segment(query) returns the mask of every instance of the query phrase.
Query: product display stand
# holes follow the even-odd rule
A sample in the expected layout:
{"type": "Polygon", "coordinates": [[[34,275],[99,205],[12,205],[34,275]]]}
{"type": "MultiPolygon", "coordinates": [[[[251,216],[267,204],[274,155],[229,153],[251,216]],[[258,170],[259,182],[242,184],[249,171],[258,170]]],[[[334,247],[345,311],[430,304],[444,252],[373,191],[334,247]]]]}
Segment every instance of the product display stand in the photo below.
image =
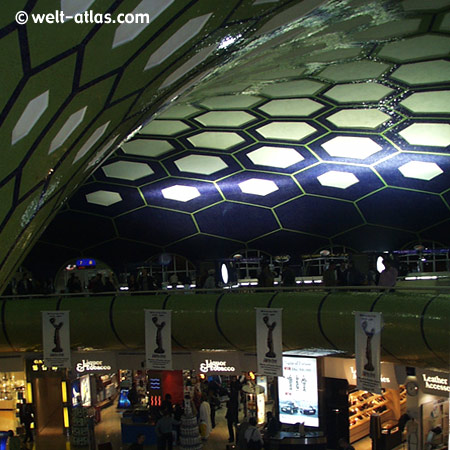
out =
{"type": "Polygon", "coordinates": [[[202,444],[196,417],[192,413],[191,407],[189,402],[185,402],[185,412],[181,418],[180,435],[180,450],[199,450],[202,448],[202,444]]]}
{"type": "Polygon", "coordinates": [[[72,445],[75,447],[84,447],[88,446],[88,448],[94,450],[95,448],[95,439],[93,417],[89,416],[86,409],[82,407],[77,407],[72,410],[72,445]]]}

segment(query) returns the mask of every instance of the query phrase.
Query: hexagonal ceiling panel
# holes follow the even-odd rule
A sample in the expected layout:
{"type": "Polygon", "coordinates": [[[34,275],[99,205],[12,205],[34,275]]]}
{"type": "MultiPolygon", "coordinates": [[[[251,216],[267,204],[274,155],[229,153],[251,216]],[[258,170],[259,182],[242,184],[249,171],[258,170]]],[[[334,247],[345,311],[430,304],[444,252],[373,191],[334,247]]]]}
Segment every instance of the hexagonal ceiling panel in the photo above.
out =
{"type": "MultiPolygon", "coordinates": [[[[65,11],[121,14],[148,14],[148,24],[80,24],[74,20],[61,24],[16,24],[14,8],[1,4],[0,54],[8,69],[3,71],[0,98],[0,136],[3,143],[0,170],[0,240],[0,291],[23,258],[23,252],[56,216],[35,249],[47,249],[40,257],[32,251],[25,265],[68,254],[84,254],[118,264],[115,249],[120,249],[122,263],[136,263],[137,247],[153,254],[171,249],[193,259],[206,254],[210,258],[229,256],[236,249],[248,248],[289,253],[293,248],[309,254],[326,245],[342,245],[363,252],[377,246],[401,246],[433,237],[441,244],[449,245],[449,96],[450,2],[446,0],[393,2],[389,0],[308,1],[298,0],[223,2],[200,0],[193,2],[134,0],[81,1],[75,6],[69,1],[60,2],[65,11]],[[104,240],[84,244],[85,222],[94,227],[109,224],[104,240]],[[70,237],[67,233],[66,217],[70,217],[70,237]],[[195,247],[207,242],[207,251],[195,247]]],[[[28,14],[54,12],[55,1],[43,0],[20,5],[28,14]]]]}

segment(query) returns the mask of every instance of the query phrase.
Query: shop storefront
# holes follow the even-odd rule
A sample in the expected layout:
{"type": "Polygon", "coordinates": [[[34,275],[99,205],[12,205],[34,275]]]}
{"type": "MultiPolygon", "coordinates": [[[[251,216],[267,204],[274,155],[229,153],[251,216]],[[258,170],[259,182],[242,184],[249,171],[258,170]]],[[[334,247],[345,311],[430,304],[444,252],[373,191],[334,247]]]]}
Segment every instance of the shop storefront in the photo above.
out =
{"type": "Polygon", "coordinates": [[[20,426],[20,410],[26,400],[30,401],[31,389],[27,390],[27,382],[25,368],[25,362],[22,355],[0,355],[0,430],[11,430],[16,431],[20,426]]]}
{"type": "MultiPolygon", "coordinates": [[[[416,430],[408,430],[408,443],[413,444],[416,439],[419,444],[419,450],[426,450],[447,448],[449,439],[449,411],[450,377],[450,373],[419,369],[416,369],[416,373],[407,377],[406,382],[408,393],[408,414],[416,420],[419,425],[415,435],[411,434],[416,430]]],[[[408,450],[415,450],[414,445],[410,445],[408,450]]]]}
{"type": "Polygon", "coordinates": [[[381,378],[382,394],[375,394],[357,389],[355,361],[351,359],[326,357],[324,361],[324,373],[326,384],[326,395],[328,407],[327,422],[330,448],[336,448],[337,440],[342,437],[353,443],[368,436],[377,441],[377,450],[388,450],[401,443],[402,437],[398,422],[406,412],[406,386],[398,384],[394,365],[389,363],[381,363],[381,378]]]}

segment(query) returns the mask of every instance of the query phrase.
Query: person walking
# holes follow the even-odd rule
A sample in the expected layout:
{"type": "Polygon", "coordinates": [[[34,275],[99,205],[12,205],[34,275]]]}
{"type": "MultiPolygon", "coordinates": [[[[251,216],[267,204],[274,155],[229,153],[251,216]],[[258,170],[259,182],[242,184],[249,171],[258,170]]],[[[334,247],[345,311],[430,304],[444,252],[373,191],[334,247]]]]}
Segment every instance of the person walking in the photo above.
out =
{"type": "Polygon", "coordinates": [[[128,447],[128,450],[144,450],[145,435],[143,434],[139,434],[136,439],[136,442],[132,444],[128,447]]]}
{"type": "Polygon", "coordinates": [[[173,446],[173,436],[174,426],[176,423],[175,419],[172,419],[171,412],[166,409],[163,411],[163,415],[158,421],[155,426],[155,430],[157,437],[157,444],[158,450],[166,450],[164,449],[172,450],[173,446]]]}
{"type": "Polygon", "coordinates": [[[207,396],[204,392],[202,395],[202,401],[200,405],[199,412],[199,427],[202,440],[207,440],[212,429],[211,418],[211,410],[210,405],[207,399],[207,396]]]}

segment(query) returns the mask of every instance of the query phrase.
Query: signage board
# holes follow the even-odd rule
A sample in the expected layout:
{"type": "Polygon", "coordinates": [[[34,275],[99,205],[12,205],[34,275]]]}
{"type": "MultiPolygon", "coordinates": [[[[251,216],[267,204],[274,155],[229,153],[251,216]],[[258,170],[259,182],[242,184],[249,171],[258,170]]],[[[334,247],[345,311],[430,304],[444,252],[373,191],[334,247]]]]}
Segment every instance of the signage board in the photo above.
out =
{"type": "Polygon", "coordinates": [[[357,383],[358,389],[374,393],[381,394],[381,369],[380,365],[381,343],[381,332],[382,324],[381,313],[373,312],[355,312],[355,351],[356,361],[357,383]]]}
{"type": "Polygon", "coordinates": [[[193,363],[197,373],[207,376],[212,375],[224,375],[228,376],[232,375],[239,376],[241,375],[241,367],[240,363],[239,352],[214,351],[212,352],[196,352],[192,354],[193,363]]]}
{"type": "Polygon", "coordinates": [[[433,395],[448,397],[450,396],[450,374],[445,372],[434,371],[421,369],[416,368],[416,375],[420,390],[425,393],[433,395]]]}
{"type": "Polygon", "coordinates": [[[255,308],[256,312],[256,332],[257,362],[258,366],[257,373],[261,375],[276,376],[283,376],[282,359],[282,309],[268,308],[255,308]]]}
{"type": "Polygon", "coordinates": [[[279,417],[280,422],[287,424],[303,423],[305,426],[314,427],[319,427],[319,406],[317,372],[317,358],[283,356],[283,377],[278,377],[279,417]]]}
{"type": "Polygon", "coordinates": [[[43,347],[43,354],[44,362],[47,367],[71,368],[70,330],[69,311],[42,311],[42,325],[43,347]]]}

